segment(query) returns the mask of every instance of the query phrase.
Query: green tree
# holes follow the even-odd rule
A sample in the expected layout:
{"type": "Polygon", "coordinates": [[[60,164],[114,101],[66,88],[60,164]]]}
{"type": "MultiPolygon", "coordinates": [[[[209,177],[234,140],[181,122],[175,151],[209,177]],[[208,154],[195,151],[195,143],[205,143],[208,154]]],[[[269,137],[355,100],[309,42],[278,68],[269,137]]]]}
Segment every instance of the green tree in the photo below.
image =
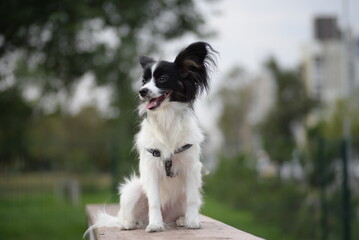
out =
{"type": "Polygon", "coordinates": [[[22,165],[25,157],[27,157],[27,154],[25,138],[27,125],[29,122],[32,110],[28,103],[24,102],[24,101],[18,88],[12,87],[7,89],[0,92],[0,171],[4,169],[7,166],[15,164],[22,165]]]}
{"type": "Polygon", "coordinates": [[[192,0],[179,0],[169,1],[157,0],[117,1],[113,0],[85,1],[53,0],[43,0],[23,1],[16,0],[12,1],[0,1],[0,63],[5,66],[12,59],[18,59],[13,72],[0,68],[0,82],[5,83],[15,74],[15,84],[20,85],[24,88],[29,86],[36,87],[41,92],[41,96],[45,96],[54,92],[65,91],[69,96],[75,83],[86,73],[90,72],[94,74],[97,83],[110,85],[114,91],[113,106],[119,109],[120,115],[117,121],[113,125],[113,141],[118,153],[114,154],[122,160],[121,174],[128,170],[133,158],[130,154],[132,146],[132,140],[136,127],[136,98],[132,89],[134,77],[139,77],[136,70],[138,65],[137,60],[138,56],[155,51],[162,40],[177,38],[187,33],[194,33],[202,36],[206,34],[202,27],[204,23],[203,17],[192,0]]]}
{"type": "Polygon", "coordinates": [[[99,116],[101,115],[95,107],[85,107],[76,115],[61,116],[59,112],[48,115],[42,115],[32,120],[31,125],[28,131],[28,142],[30,151],[28,161],[26,167],[32,170],[36,169],[47,170],[65,170],[75,172],[83,172],[95,170],[102,171],[110,168],[110,153],[109,149],[110,141],[110,132],[108,128],[108,122],[99,116]]]}
{"type": "Polygon", "coordinates": [[[300,69],[291,70],[283,69],[277,63],[274,58],[267,60],[266,67],[272,76],[276,85],[276,92],[274,105],[266,117],[260,125],[260,128],[263,139],[264,147],[271,159],[277,163],[280,168],[283,163],[291,159],[294,150],[296,146],[293,132],[294,128],[297,124],[305,124],[303,122],[308,114],[315,106],[315,101],[308,96],[304,87],[300,69]]]}
{"type": "Polygon", "coordinates": [[[308,142],[306,152],[308,160],[311,164],[311,168],[309,174],[309,183],[311,187],[316,188],[320,186],[321,180],[324,187],[327,187],[335,181],[335,164],[342,156],[342,151],[341,147],[344,129],[344,120],[346,116],[350,121],[350,143],[354,156],[359,150],[359,140],[357,136],[359,136],[359,99],[358,90],[356,90],[350,98],[337,100],[335,104],[326,108],[323,108],[321,112],[316,115],[318,121],[312,126],[308,127],[307,132],[308,142]],[[322,162],[319,162],[320,158],[322,162]]]}
{"type": "Polygon", "coordinates": [[[218,123],[224,137],[224,149],[223,153],[228,157],[236,156],[241,152],[250,152],[252,140],[251,138],[252,134],[252,127],[248,120],[253,101],[253,85],[249,84],[244,84],[242,80],[246,75],[242,68],[236,67],[227,74],[224,79],[230,83],[226,85],[231,87],[225,87],[221,89],[218,95],[219,98],[222,102],[222,113],[218,123]]]}

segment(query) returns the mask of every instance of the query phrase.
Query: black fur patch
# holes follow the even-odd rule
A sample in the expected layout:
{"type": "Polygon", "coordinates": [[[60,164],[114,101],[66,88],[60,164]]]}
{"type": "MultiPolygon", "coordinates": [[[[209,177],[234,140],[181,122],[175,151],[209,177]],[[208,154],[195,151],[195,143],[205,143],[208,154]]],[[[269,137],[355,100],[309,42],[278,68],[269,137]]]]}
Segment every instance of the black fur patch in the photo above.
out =
{"type": "Polygon", "coordinates": [[[144,84],[153,77],[157,87],[164,91],[172,91],[170,101],[187,102],[192,104],[200,93],[209,89],[209,76],[210,68],[216,65],[215,63],[214,54],[217,53],[208,43],[202,42],[197,42],[190,45],[179,53],[174,62],[160,61],[157,65],[152,74],[151,68],[155,62],[151,57],[140,57],[140,63],[144,70],[143,79],[143,84],[144,84]]]}

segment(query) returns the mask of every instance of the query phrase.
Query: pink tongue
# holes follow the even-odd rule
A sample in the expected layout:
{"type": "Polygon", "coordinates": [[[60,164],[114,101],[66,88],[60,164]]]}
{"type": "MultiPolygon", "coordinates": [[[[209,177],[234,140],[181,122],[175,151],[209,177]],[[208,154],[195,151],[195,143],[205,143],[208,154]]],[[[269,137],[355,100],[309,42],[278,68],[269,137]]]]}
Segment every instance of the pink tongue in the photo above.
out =
{"type": "Polygon", "coordinates": [[[145,108],[150,109],[156,107],[158,104],[158,99],[154,99],[156,100],[153,100],[145,106],[147,107],[145,108]]]}
{"type": "Polygon", "coordinates": [[[151,100],[146,106],[147,109],[152,109],[158,107],[162,102],[163,101],[165,100],[168,95],[163,95],[159,97],[151,100]]]}

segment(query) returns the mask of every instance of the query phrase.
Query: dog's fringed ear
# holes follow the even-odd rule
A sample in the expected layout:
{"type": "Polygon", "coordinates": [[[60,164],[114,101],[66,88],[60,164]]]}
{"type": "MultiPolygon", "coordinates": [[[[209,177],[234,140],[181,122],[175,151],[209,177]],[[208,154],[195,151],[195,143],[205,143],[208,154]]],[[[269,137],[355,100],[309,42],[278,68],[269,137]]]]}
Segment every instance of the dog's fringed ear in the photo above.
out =
{"type": "Polygon", "coordinates": [[[156,62],[155,61],[153,58],[146,56],[140,56],[139,59],[139,61],[143,69],[150,65],[151,65],[156,62]]]}
{"type": "Polygon", "coordinates": [[[179,53],[174,62],[180,70],[183,82],[186,88],[187,97],[192,102],[198,94],[205,90],[209,90],[209,76],[210,68],[216,65],[214,57],[214,54],[217,53],[208,43],[204,42],[195,42],[190,45],[179,53]]]}

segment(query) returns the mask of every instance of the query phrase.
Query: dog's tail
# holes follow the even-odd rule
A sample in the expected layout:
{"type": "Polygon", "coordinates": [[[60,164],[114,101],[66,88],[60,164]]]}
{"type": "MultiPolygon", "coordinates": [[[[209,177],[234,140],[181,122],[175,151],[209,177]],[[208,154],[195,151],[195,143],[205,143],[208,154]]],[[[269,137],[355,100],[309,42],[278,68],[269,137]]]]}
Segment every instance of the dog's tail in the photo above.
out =
{"type": "Polygon", "coordinates": [[[119,217],[110,215],[104,211],[99,211],[95,223],[86,230],[83,236],[84,239],[91,231],[92,231],[96,228],[101,227],[121,227],[121,225],[119,217]]]}

